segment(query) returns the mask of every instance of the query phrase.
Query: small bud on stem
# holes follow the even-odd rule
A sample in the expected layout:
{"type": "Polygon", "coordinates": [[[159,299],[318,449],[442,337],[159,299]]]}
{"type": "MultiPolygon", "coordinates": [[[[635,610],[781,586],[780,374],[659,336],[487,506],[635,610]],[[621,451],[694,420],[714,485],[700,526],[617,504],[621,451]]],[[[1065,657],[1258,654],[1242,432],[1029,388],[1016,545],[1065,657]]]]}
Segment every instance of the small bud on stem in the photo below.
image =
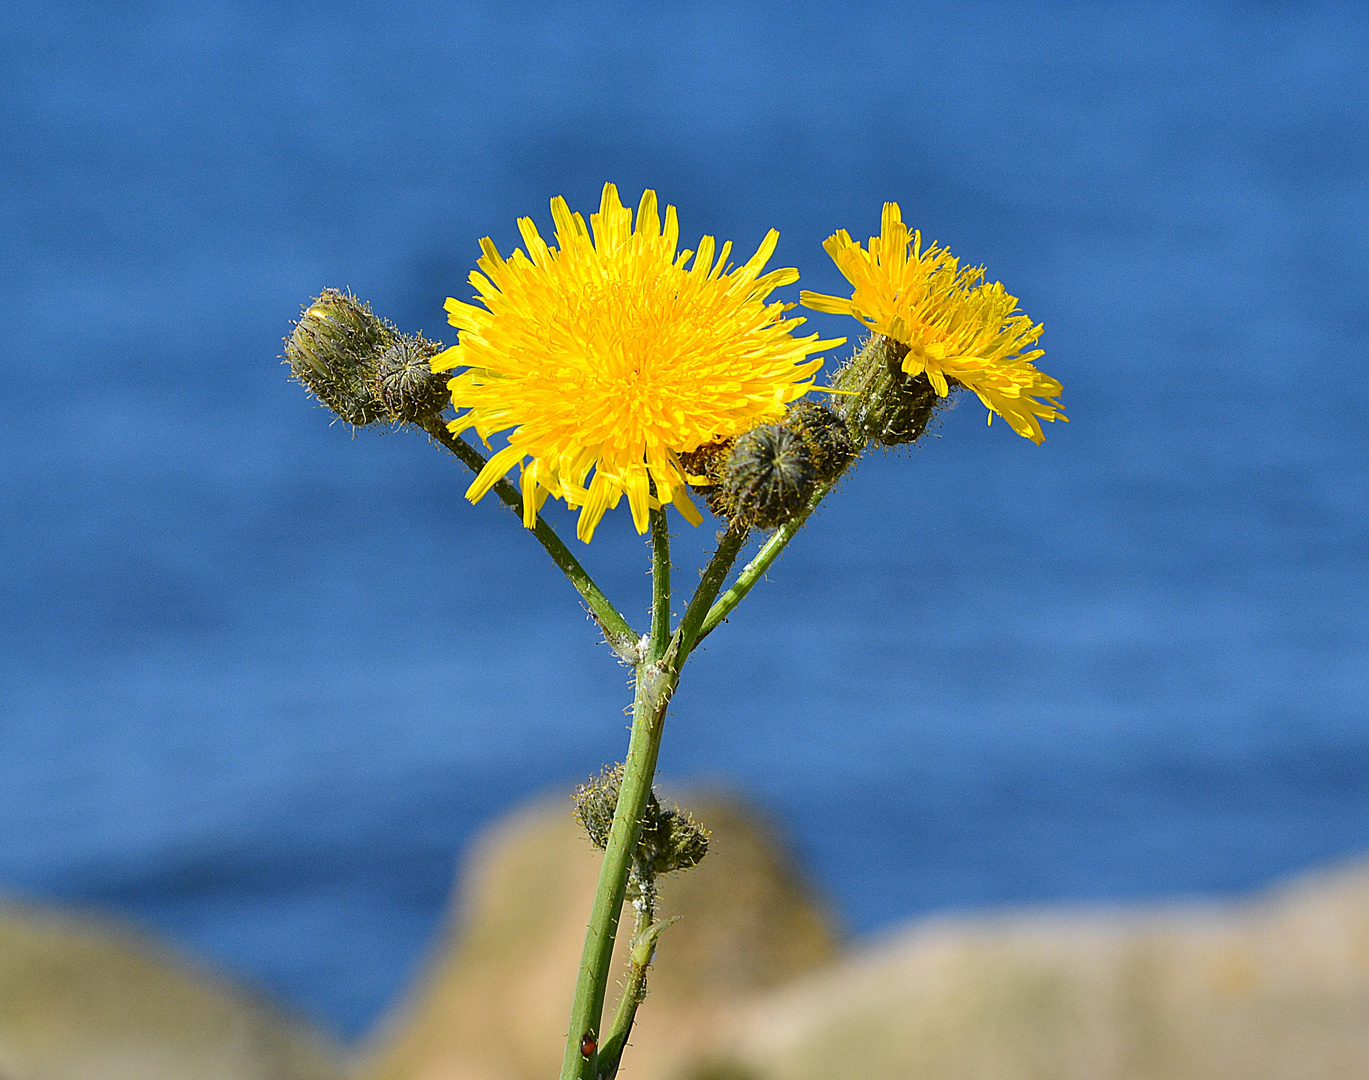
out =
{"type": "Polygon", "coordinates": [[[803,400],[791,404],[783,421],[760,425],[728,441],[708,444],[680,457],[691,474],[704,476],[710,483],[699,486],[711,510],[734,526],[776,528],[803,511],[819,485],[836,479],[859,452],[843,421],[821,402],[803,400]]]}
{"type": "Polygon", "coordinates": [[[723,498],[731,510],[731,520],[747,522],[758,528],[774,528],[786,521],[805,506],[817,485],[817,472],[812,451],[799,433],[781,424],[765,424],[739,435],[734,442],[726,463],[723,476],[723,498]]]}
{"type": "Polygon", "coordinates": [[[285,344],[285,355],[295,378],[344,421],[360,428],[388,417],[385,406],[376,396],[372,386],[377,358],[400,339],[397,330],[372,313],[370,306],[350,294],[327,288],[306,307],[285,344]]]}
{"type": "Polygon", "coordinates": [[[441,343],[403,334],[392,324],[374,314],[368,304],[347,293],[328,288],[306,306],[285,345],[285,355],[294,377],[345,422],[360,427],[387,420],[419,424],[441,413],[447,404],[446,377],[432,372],[429,361],[442,349],[441,343]]]}
{"type": "Polygon", "coordinates": [[[836,479],[852,462],[860,451],[843,420],[827,406],[817,401],[803,399],[791,404],[783,425],[794,431],[801,437],[811,456],[817,482],[826,483],[836,479]]]}
{"type": "MultiPolygon", "coordinates": [[[[709,833],[681,808],[664,809],[653,792],[643,816],[634,862],[647,875],[654,876],[686,869],[699,863],[707,853],[709,833]]],[[[592,843],[601,850],[606,848],[624,774],[624,764],[605,767],[597,776],[578,788],[574,796],[576,805],[575,816],[586,830],[592,843]]]]}
{"type": "Polygon", "coordinates": [[[419,423],[442,412],[451,400],[446,388],[449,376],[431,371],[430,359],[443,349],[441,343],[426,340],[421,333],[412,338],[403,335],[379,357],[376,363],[374,391],[392,419],[412,423],[419,423]]]}

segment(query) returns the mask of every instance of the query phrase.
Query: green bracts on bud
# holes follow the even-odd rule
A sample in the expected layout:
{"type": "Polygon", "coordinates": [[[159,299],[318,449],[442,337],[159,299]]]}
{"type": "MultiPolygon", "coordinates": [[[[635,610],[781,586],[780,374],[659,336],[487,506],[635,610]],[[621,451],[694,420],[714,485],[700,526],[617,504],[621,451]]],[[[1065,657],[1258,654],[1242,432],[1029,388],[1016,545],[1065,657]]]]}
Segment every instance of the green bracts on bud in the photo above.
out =
{"type": "Polygon", "coordinates": [[[680,458],[690,472],[708,478],[709,485],[700,489],[712,512],[735,525],[775,529],[803,511],[819,485],[836,479],[858,454],[844,421],[817,401],[803,400],[791,404],[785,417],[778,423],[761,425],[725,442],[710,444],[680,458]]]}
{"type": "Polygon", "coordinates": [[[691,484],[693,490],[704,498],[711,512],[719,518],[730,521],[732,516],[723,498],[723,476],[734,439],[727,439],[706,444],[694,450],[680,453],[680,462],[692,477],[702,478],[702,482],[691,484]]]}
{"type": "MultiPolygon", "coordinates": [[[[641,825],[634,862],[653,876],[690,868],[701,861],[707,853],[709,833],[680,807],[664,809],[653,792],[649,797],[641,825]]],[[[603,769],[600,774],[578,788],[574,796],[576,805],[575,816],[586,830],[592,843],[601,849],[606,848],[624,774],[624,765],[620,763],[603,769]]]]}
{"type": "Polygon", "coordinates": [[[440,343],[402,334],[389,322],[375,315],[367,303],[337,289],[326,289],[305,307],[285,345],[285,356],[294,377],[340,418],[357,427],[387,420],[417,423],[440,413],[447,402],[445,394],[446,379],[432,372],[428,362],[442,348],[440,343]]]}
{"type": "Polygon", "coordinates": [[[788,520],[804,507],[817,487],[817,472],[813,454],[799,433],[782,424],[765,424],[747,431],[736,438],[723,470],[722,497],[733,521],[745,521],[758,528],[774,528],[788,520]]]}
{"type": "Polygon", "coordinates": [[[833,378],[833,408],[809,398],[793,402],[781,422],[760,425],[731,439],[713,443],[679,456],[687,472],[708,482],[695,487],[705,498],[711,511],[734,526],[775,529],[806,513],[817,490],[840,477],[867,444],[894,446],[914,442],[924,433],[938,406],[943,403],[925,375],[910,376],[901,369],[908,348],[894,339],[878,334],[871,336],[833,378]]]}
{"type": "Polygon", "coordinates": [[[374,391],[392,419],[413,423],[417,423],[440,414],[450,400],[446,387],[449,376],[431,371],[430,361],[442,348],[441,343],[426,340],[421,333],[413,338],[402,336],[380,356],[376,364],[374,391]]]}
{"type": "Polygon", "coordinates": [[[835,397],[838,410],[857,440],[884,446],[894,446],[915,442],[925,431],[937,407],[946,400],[938,395],[925,374],[910,376],[902,370],[902,362],[908,351],[907,346],[887,336],[876,334],[870,337],[848,363],[838,370],[833,380],[833,388],[843,392],[835,397]]]}
{"type": "Polygon", "coordinates": [[[344,421],[360,428],[388,417],[372,386],[377,358],[399,340],[397,331],[372,313],[370,307],[350,294],[327,288],[306,307],[286,342],[285,355],[295,378],[344,421]]]}
{"type": "Polygon", "coordinates": [[[811,457],[817,481],[823,484],[837,479],[858,454],[859,448],[852,439],[847,426],[839,416],[822,403],[807,399],[802,399],[790,405],[783,425],[800,436],[811,457]]]}

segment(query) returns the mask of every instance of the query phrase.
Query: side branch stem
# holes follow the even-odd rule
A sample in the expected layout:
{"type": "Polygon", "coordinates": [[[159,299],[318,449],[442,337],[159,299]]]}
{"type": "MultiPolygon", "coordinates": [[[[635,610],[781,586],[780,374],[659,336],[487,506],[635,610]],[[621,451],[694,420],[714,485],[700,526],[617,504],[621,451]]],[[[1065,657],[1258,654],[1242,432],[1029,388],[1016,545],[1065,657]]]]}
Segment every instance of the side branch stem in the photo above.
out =
{"type": "Polygon", "coordinates": [[[615,1080],[626,1040],[631,1033],[637,1010],[645,997],[647,975],[660,933],[678,920],[679,916],[654,923],[654,907],[640,900],[637,906],[636,932],[633,937],[629,957],[629,972],[613,1019],[599,1047],[597,1068],[598,1080],[615,1080]]]}
{"type": "MultiPolygon", "coordinates": [[[[638,636],[631,626],[597,585],[550,525],[539,517],[531,532],[579,593],[603,632],[610,646],[621,655],[636,647],[638,636]]],[[[422,424],[422,429],[475,473],[479,473],[487,460],[480,451],[463,439],[450,433],[442,419],[435,417],[422,424]]],[[[523,505],[522,496],[507,480],[502,479],[494,485],[493,491],[502,502],[514,510],[521,518],[523,505]]]]}
{"type": "Polygon", "coordinates": [[[678,630],[680,640],[678,666],[682,664],[702,636],[701,628],[720,589],[746,540],[749,530],[744,525],[730,525],[719,539],[719,546],[704,571],[701,581],[687,607],[678,630]]]}
{"type": "Polygon", "coordinates": [[[710,608],[703,620],[695,643],[702,640],[725,619],[760,579],[789,542],[796,535],[818,504],[833,488],[835,480],[818,487],[804,509],[778,528],[741,572],[736,581],[710,608]]]}

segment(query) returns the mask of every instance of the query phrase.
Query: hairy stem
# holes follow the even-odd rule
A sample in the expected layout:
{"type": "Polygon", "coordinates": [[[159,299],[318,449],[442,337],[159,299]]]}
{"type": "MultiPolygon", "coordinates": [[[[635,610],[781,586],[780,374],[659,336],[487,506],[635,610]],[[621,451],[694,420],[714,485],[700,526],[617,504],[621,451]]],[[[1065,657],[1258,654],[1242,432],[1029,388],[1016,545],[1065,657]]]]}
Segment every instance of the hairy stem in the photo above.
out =
{"type": "MultiPolygon", "coordinates": [[[[531,531],[536,538],[579,593],[604,634],[609,645],[621,656],[627,656],[636,646],[639,639],[632,627],[597,585],[549,524],[539,517],[531,531]]],[[[483,468],[487,460],[480,451],[460,437],[453,436],[439,417],[433,417],[421,425],[424,431],[477,474],[483,468]]],[[[522,518],[523,496],[504,478],[493,486],[496,496],[522,518]]]]}
{"type": "Polygon", "coordinates": [[[702,621],[695,644],[713,631],[735,608],[759,580],[785,547],[799,531],[817,505],[831,490],[836,480],[819,486],[803,510],[777,529],[738,576],[736,581],[711,607],[702,621]]]}
{"type": "Polygon", "coordinates": [[[596,1080],[599,1056],[597,1043],[612,955],[628,877],[652,787],[667,707],[678,679],[678,638],[666,640],[669,633],[669,538],[664,509],[652,512],[653,564],[653,637],[646,656],[639,661],[636,672],[632,730],[624,772],[590,916],[575,993],[561,1080],[596,1080]]]}
{"type": "Polygon", "coordinates": [[[746,526],[733,524],[719,538],[719,545],[703,574],[701,581],[687,607],[679,628],[679,663],[682,664],[702,636],[701,630],[712,604],[746,540],[749,531],[746,526]]]}
{"type": "Polygon", "coordinates": [[[672,596],[669,529],[665,508],[651,512],[650,524],[652,540],[653,593],[651,635],[647,661],[653,664],[664,653],[670,633],[671,603],[672,596]]]}
{"type": "Polygon", "coordinates": [[[680,918],[676,916],[658,923],[651,920],[655,905],[639,904],[636,908],[636,927],[629,958],[629,972],[612,1022],[599,1049],[597,1066],[598,1080],[615,1080],[624,1047],[631,1032],[637,1009],[646,996],[646,979],[660,933],[680,918]]]}

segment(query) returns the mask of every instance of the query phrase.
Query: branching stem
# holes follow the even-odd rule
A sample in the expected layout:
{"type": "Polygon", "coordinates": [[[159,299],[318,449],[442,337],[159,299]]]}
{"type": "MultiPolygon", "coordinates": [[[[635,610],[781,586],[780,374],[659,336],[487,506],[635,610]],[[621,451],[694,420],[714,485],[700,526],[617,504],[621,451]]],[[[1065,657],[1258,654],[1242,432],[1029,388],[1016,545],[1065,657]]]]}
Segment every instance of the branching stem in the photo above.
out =
{"type": "Polygon", "coordinates": [[[737,605],[829,489],[830,484],[819,490],[803,513],[769,540],[724,597],[714,602],[747,537],[746,527],[730,526],[723,534],[677,629],[670,634],[671,571],[669,533],[664,509],[651,511],[653,585],[652,632],[645,654],[637,660],[632,729],[624,771],[589,920],[572,1009],[561,1080],[612,1080],[645,990],[645,980],[657,937],[666,924],[652,922],[654,904],[639,912],[628,977],[612,1023],[599,1042],[606,990],[623,902],[644,815],[650,798],[667,708],[690,650],[737,605]]]}

